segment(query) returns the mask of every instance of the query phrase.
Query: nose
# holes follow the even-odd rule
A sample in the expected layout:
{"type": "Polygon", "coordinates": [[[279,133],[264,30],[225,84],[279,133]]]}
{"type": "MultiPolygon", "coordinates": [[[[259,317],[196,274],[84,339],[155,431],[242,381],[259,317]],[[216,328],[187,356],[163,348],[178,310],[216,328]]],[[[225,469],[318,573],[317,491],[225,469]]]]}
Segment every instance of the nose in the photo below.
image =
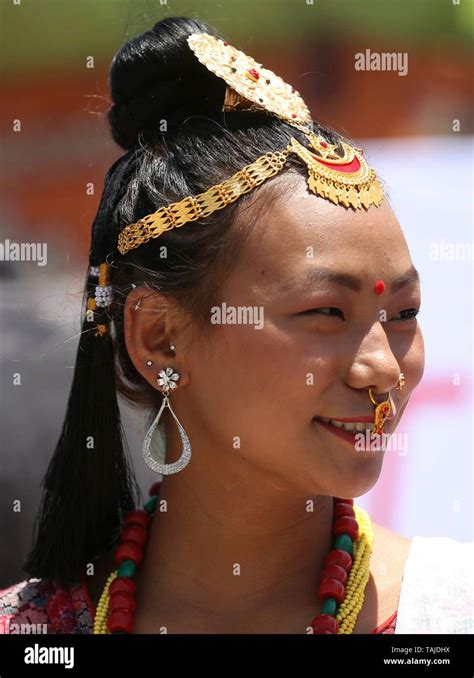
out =
{"type": "Polygon", "coordinates": [[[359,390],[371,388],[374,396],[386,394],[397,386],[401,370],[397,360],[391,348],[386,334],[380,322],[376,322],[362,339],[346,377],[346,383],[351,387],[359,390]]]}

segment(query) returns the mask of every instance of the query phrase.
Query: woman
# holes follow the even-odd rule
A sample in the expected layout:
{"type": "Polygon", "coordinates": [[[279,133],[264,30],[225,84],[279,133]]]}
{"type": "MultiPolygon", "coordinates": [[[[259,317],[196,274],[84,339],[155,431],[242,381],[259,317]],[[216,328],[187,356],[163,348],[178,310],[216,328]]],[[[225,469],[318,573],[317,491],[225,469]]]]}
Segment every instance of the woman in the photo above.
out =
{"type": "MultiPolygon", "coordinates": [[[[413,613],[416,591],[439,575],[436,562],[422,578],[412,574],[438,540],[404,538],[376,524],[352,501],[375,485],[383,465],[383,437],[395,429],[424,370],[423,340],[416,318],[420,303],[419,280],[399,225],[377,179],[359,151],[335,133],[314,122],[299,94],[249,57],[216,38],[215,31],[198,21],[173,17],[129,41],[114,58],[109,78],[113,101],[109,116],[113,139],[127,151],[109,170],[92,234],[83,327],[65,423],[45,480],[35,543],[24,567],[31,578],[0,593],[4,632],[28,618],[59,633],[377,633],[446,631],[434,605],[423,626],[413,613]],[[164,480],[153,487],[144,509],[132,511],[139,494],[125,455],[115,388],[132,403],[151,409],[153,421],[143,445],[144,459],[164,480]],[[165,435],[165,456],[155,456],[160,433],[165,435]]],[[[466,545],[444,539],[456,567],[468,563],[466,545]]],[[[457,630],[466,632],[473,619],[470,613],[457,630]]]]}

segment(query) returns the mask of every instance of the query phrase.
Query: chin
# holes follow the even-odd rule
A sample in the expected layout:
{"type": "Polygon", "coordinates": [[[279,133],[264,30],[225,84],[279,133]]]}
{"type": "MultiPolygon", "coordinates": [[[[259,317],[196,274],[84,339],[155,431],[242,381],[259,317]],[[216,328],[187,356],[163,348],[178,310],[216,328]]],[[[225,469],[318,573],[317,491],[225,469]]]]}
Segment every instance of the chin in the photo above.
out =
{"type": "Polygon", "coordinates": [[[382,457],[379,459],[367,459],[363,462],[356,464],[348,464],[346,468],[342,471],[338,468],[336,477],[334,477],[334,481],[331,485],[335,490],[334,496],[339,496],[349,498],[356,498],[365,494],[371,490],[376,484],[380,476],[382,465],[382,457]]]}
{"type": "Polygon", "coordinates": [[[310,468],[301,466],[298,475],[293,470],[291,474],[292,484],[297,493],[304,497],[320,495],[354,499],[365,494],[373,488],[379,479],[381,468],[381,462],[370,462],[356,465],[348,464],[344,467],[338,464],[330,468],[312,464],[310,468]]]}
{"type": "MultiPolygon", "coordinates": [[[[309,492],[344,498],[356,498],[369,492],[376,484],[380,476],[383,464],[383,453],[379,453],[378,457],[373,456],[356,459],[350,459],[332,458],[333,464],[325,464],[323,469],[320,463],[314,464],[309,472],[305,473],[302,480],[307,488],[310,484],[309,492]]],[[[326,457],[329,461],[331,456],[326,457]]]]}

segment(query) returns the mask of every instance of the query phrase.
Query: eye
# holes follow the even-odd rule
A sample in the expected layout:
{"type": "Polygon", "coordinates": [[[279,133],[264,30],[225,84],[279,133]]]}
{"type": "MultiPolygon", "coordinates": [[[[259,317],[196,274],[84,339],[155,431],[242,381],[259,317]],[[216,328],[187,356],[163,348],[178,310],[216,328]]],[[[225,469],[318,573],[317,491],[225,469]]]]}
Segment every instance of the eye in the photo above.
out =
{"type": "Polygon", "coordinates": [[[395,316],[392,320],[401,320],[405,321],[407,320],[414,319],[417,315],[419,313],[419,309],[413,308],[409,308],[411,309],[405,309],[400,312],[399,316],[395,316]]]}
{"type": "Polygon", "coordinates": [[[297,315],[312,315],[319,314],[328,316],[333,317],[339,317],[344,320],[344,315],[341,309],[334,307],[323,307],[321,308],[310,309],[300,313],[297,315]]]}

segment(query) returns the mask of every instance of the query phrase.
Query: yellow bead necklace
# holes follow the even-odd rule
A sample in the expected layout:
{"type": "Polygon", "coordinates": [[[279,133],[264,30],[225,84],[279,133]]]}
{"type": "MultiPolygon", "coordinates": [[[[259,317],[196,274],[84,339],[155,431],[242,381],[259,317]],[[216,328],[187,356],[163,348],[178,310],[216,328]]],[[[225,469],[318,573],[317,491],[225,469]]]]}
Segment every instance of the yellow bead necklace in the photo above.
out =
{"type": "MultiPolygon", "coordinates": [[[[326,558],[319,591],[320,597],[323,601],[322,611],[312,622],[307,632],[348,634],[352,633],[363,605],[366,587],[370,574],[369,568],[374,536],[372,523],[369,514],[362,508],[353,504],[353,500],[335,498],[333,531],[334,537],[333,548],[326,558]],[[357,537],[351,540],[349,534],[357,537]]],[[[131,580],[135,573],[137,564],[141,562],[149,524],[159,498],[160,483],[155,483],[150,491],[151,497],[145,505],[144,510],[136,509],[128,515],[123,539],[115,554],[120,566],[109,575],[97,606],[93,634],[132,633],[135,602],[134,594],[135,584],[131,580]],[[135,562],[131,559],[128,555],[135,556],[135,562]],[[135,535],[136,543],[130,541],[135,535]]]]}

